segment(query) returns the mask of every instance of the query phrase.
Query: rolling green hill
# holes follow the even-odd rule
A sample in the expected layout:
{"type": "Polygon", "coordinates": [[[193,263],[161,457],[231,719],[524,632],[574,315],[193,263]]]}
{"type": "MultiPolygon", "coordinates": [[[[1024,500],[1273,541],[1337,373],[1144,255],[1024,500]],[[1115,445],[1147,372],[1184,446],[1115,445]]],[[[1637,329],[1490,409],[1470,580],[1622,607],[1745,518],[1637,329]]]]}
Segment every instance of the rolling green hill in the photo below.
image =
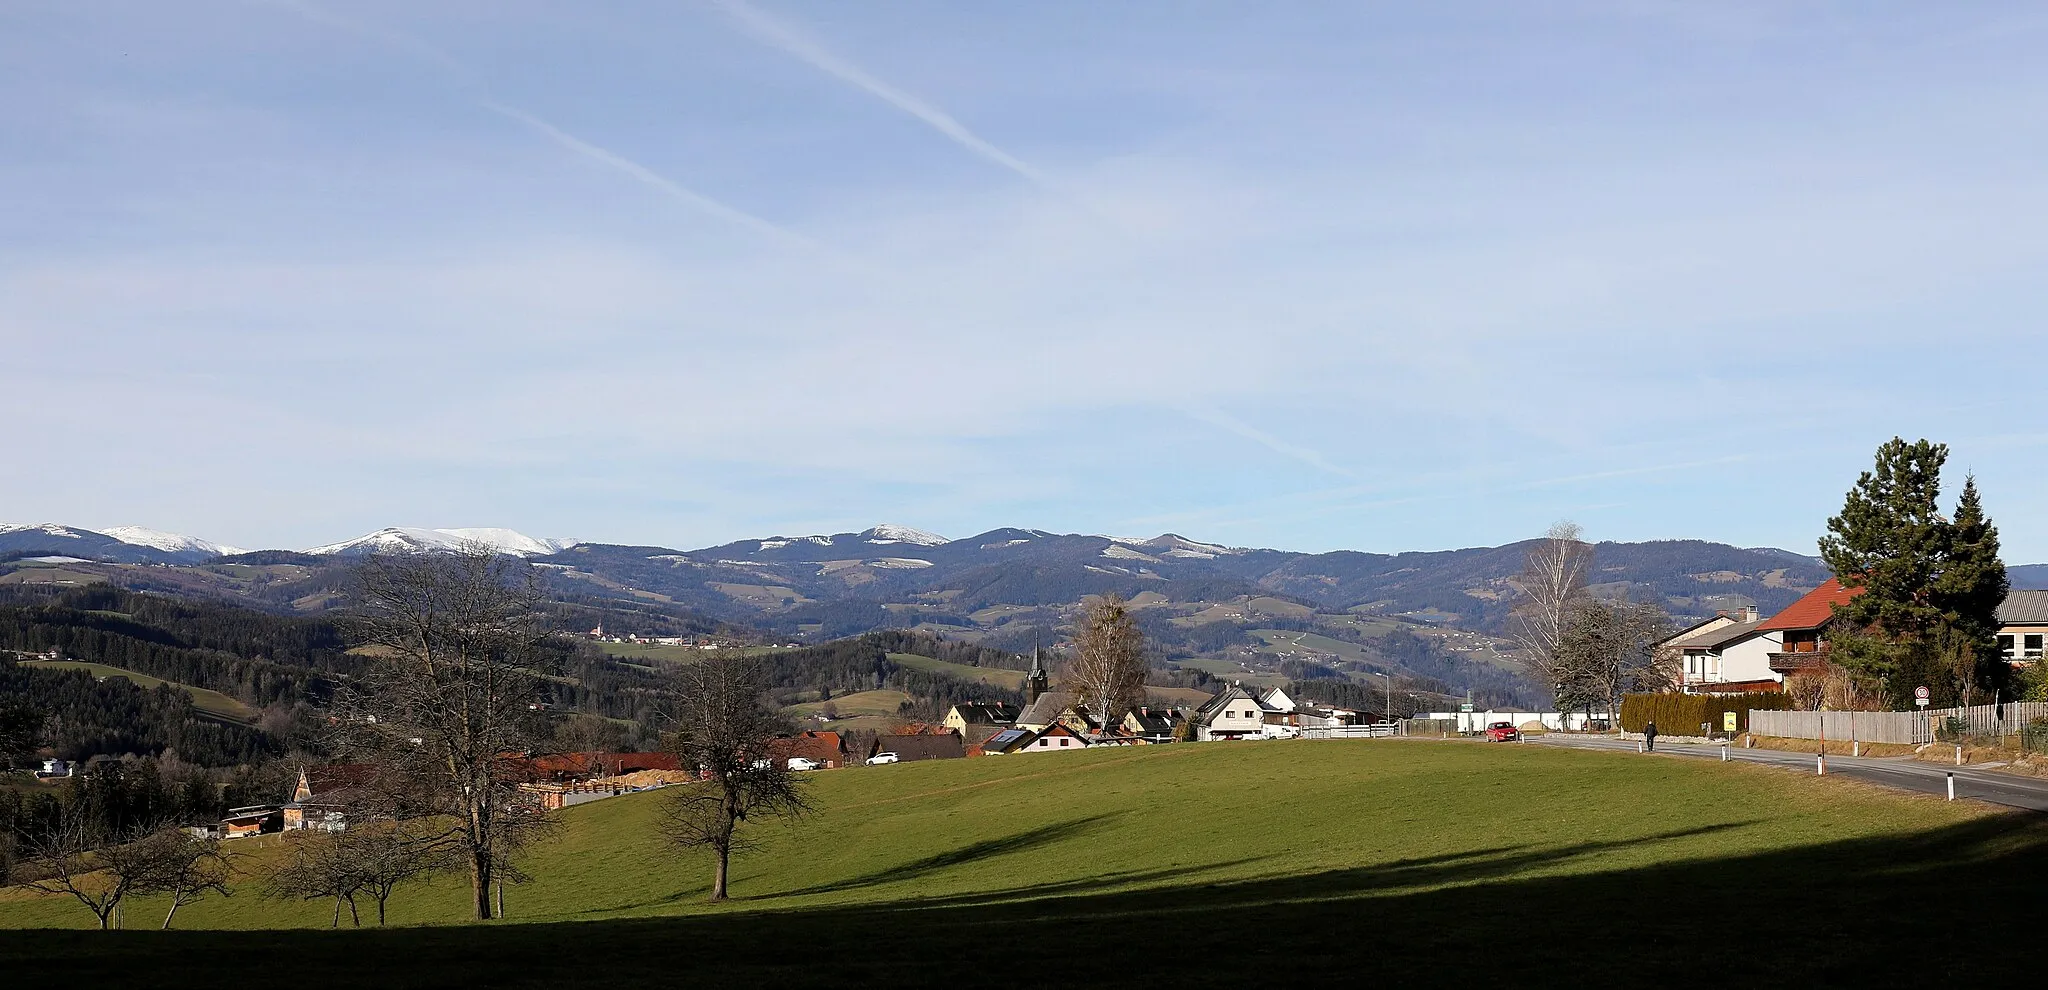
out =
{"type": "MultiPolygon", "coordinates": [[[[807,986],[936,983],[972,956],[1008,972],[1042,946],[1119,969],[1175,972],[1199,986],[1242,977],[1511,961],[1534,972],[1562,972],[1589,959],[1657,986],[1692,978],[1736,985],[1839,981],[1892,966],[1855,945],[1914,942],[1917,962],[1963,979],[2024,972],[2021,913],[1977,911],[1965,898],[1898,899],[1898,890],[1970,890],[2048,863],[2048,833],[2038,820],[1753,766],[1483,744],[1361,741],[1176,746],[832,770],[811,777],[818,814],[792,827],[756,827],[765,848],[736,860],[733,903],[706,904],[707,860],[665,850],[653,829],[660,793],[620,797],[567,810],[563,836],[525,859],[534,881],[506,892],[510,921],[459,928],[465,891],[454,878],[400,892],[391,905],[394,924],[435,926],[359,932],[0,933],[0,951],[33,986],[63,971],[85,981],[150,971],[166,986],[212,986],[285,960],[339,984],[544,986],[599,971],[609,985],[740,984],[807,986]],[[1768,934],[1727,953],[1731,919],[1768,934]],[[1921,938],[1968,922],[1972,940],[1921,938]]],[[[329,904],[265,902],[248,890],[181,910],[181,928],[324,928],[329,904]]],[[[79,926],[90,919],[74,902],[0,891],[0,927],[79,926]]],[[[236,846],[252,871],[278,851],[272,836],[236,846]]],[[[154,926],[163,905],[145,898],[127,909],[130,928],[154,926]]]]}
{"type": "Polygon", "coordinates": [[[84,661],[39,661],[23,661],[23,667],[49,669],[77,669],[89,671],[95,678],[122,677],[145,689],[168,683],[192,696],[194,708],[220,716],[241,721],[250,721],[256,714],[248,705],[218,692],[181,683],[168,681],[112,666],[84,661]]]}
{"type": "Polygon", "coordinates": [[[1026,671],[976,666],[907,653],[887,653],[888,659],[902,666],[931,673],[944,674],[960,680],[993,685],[1012,690],[1022,690],[1026,677],[1026,671]]]}

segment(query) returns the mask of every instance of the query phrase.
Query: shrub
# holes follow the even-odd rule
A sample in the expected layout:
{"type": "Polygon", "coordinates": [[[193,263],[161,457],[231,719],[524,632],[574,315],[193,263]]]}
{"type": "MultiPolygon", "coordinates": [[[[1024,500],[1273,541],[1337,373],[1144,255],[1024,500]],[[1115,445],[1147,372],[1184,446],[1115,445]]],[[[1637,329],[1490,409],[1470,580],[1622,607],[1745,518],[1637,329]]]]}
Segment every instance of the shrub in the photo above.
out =
{"type": "Polygon", "coordinates": [[[1620,712],[1621,727],[1627,732],[1640,732],[1653,720],[1661,733],[1675,735],[1694,735],[1702,723],[1709,723],[1715,732],[1721,732],[1723,712],[1736,712],[1738,731],[1747,731],[1749,710],[1791,710],[1793,706],[1791,695],[1775,692],[1724,696],[1665,693],[1624,695],[1620,712]]]}

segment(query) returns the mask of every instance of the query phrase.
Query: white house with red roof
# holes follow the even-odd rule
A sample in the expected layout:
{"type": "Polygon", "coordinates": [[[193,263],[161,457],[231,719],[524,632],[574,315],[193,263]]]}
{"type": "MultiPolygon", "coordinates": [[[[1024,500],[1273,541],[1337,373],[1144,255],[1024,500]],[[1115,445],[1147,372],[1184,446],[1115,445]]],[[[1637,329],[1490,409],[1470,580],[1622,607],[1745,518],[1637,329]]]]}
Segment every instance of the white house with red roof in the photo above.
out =
{"type": "Polygon", "coordinates": [[[1779,650],[1769,654],[1768,667],[1781,681],[1786,676],[1825,665],[1828,649],[1827,629],[1834,620],[1834,606],[1846,603],[1862,592],[1862,588],[1845,588],[1836,578],[1830,578],[1818,587],[1759,625],[1758,632],[1779,635],[1779,650]]]}

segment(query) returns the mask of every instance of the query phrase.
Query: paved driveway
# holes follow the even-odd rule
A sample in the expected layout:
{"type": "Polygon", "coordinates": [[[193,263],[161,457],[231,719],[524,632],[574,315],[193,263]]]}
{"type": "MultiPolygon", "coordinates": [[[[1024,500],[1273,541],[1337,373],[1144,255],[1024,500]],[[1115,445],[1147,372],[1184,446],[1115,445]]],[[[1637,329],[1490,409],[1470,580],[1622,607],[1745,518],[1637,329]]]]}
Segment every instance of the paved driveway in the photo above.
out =
{"type": "MultiPolygon", "coordinates": [[[[1893,787],[1937,795],[1946,794],[1947,774],[1954,773],[1957,799],[1971,799],[2037,812],[2048,812],[2048,780],[1964,767],[1945,767],[1939,764],[1905,758],[1878,758],[1829,755],[1826,772],[1893,787]]],[[[1728,759],[1779,766],[1808,773],[1815,772],[1816,754],[1728,747],[1728,759]]],[[[1550,735],[1531,738],[1529,743],[1636,754],[1637,743],[1609,737],[1580,737],[1550,735]]],[[[1655,757],[1721,759],[1722,747],[1696,744],[1664,743],[1658,747],[1655,757]]]]}

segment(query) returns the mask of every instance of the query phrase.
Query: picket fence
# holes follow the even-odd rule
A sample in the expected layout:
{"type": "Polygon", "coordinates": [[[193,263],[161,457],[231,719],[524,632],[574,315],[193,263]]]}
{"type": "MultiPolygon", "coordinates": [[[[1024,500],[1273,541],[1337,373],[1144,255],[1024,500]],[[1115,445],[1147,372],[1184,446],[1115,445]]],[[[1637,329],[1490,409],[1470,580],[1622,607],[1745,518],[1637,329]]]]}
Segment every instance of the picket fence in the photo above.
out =
{"type": "Polygon", "coordinates": [[[1930,743],[1948,719],[1959,718],[1967,723],[1970,735],[2004,735],[2017,733],[2034,719],[2048,718],[2048,702],[2024,702],[1999,705],[1903,712],[1791,711],[1750,711],[1749,730],[1753,735],[1807,739],[1826,739],[1914,745],[1930,743]]]}

